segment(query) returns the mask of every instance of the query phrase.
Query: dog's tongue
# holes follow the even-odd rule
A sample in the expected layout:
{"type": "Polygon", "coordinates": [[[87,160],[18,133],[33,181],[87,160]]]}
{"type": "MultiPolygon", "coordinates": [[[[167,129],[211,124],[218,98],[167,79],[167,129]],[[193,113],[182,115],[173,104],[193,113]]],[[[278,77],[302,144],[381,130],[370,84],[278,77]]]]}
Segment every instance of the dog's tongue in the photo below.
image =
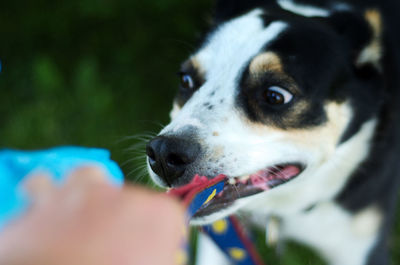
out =
{"type": "Polygon", "coordinates": [[[250,184],[255,187],[259,188],[263,190],[269,190],[271,187],[270,183],[274,181],[274,179],[281,180],[288,180],[293,176],[297,175],[301,172],[299,168],[295,166],[290,165],[285,167],[284,167],[278,171],[274,172],[272,172],[269,170],[261,170],[254,174],[250,175],[249,180],[250,178],[250,184]]]}

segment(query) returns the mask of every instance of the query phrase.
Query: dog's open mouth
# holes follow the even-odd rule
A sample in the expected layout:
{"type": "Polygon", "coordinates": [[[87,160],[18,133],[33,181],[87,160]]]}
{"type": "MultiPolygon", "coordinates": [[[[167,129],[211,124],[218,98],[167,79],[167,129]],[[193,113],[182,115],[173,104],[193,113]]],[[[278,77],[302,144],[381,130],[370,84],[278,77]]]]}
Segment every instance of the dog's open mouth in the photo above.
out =
{"type": "Polygon", "coordinates": [[[208,203],[201,207],[194,216],[194,218],[199,217],[207,216],[213,213],[217,212],[230,206],[238,199],[244,198],[265,191],[269,190],[287,182],[298,176],[305,168],[299,164],[285,164],[266,168],[250,175],[239,177],[229,177],[226,181],[223,190],[208,203]]]}

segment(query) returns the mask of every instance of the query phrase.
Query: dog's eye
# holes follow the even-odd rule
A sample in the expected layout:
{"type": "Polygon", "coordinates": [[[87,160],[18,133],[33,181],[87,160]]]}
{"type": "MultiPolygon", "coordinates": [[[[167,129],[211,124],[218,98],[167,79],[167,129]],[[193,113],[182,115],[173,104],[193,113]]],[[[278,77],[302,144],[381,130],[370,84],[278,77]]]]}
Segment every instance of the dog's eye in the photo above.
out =
{"type": "Polygon", "coordinates": [[[189,90],[194,90],[195,85],[194,82],[193,78],[188,74],[186,74],[182,73],[181,75],[180,73],[181,79],[181,86],[186,89],[189,90]]]}
{"type": "Polygon", "coordinates": [[[264,99],[268,104],[273,105],[280,105],[289,103],[292,100],[293,96],[291,93],[284,89],[276,86],[272,86],[265,90],[263,95],[264,99]]]}

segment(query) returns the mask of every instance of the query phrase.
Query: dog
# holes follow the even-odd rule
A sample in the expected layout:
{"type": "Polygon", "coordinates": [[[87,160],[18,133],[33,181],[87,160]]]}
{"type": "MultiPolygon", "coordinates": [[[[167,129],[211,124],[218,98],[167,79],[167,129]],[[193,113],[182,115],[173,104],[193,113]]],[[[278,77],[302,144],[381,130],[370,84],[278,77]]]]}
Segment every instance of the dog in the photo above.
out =
{"type": "MultiPolygon", "coordinates": [[[[172,120],[146,147],[148,168],[153,181],[162,187],[178,187],[190,182],[196,174],[212,178],[222,173],[229,177],[229,184],[219,196],[198,212],[192,221],[194,225],[208,224],[235,213],[264,228],[276,219],[279,240],[291,239],[312,247],[331,265],[383,265],[389,263],[388,240],[393,222],[400,175],[399,138],[400,46],[398,13],[400,6],[396,1],[326,0],[220,0],[216,5],[213,25],[197,50],[182,65],[180,71],[180,87],[170,114],[172,120]]],[[[207,259],[216,252],[205,238],[198,243],[204,252],[200,252],[199,264],[227,264],[225,260],[207,259]]]]}

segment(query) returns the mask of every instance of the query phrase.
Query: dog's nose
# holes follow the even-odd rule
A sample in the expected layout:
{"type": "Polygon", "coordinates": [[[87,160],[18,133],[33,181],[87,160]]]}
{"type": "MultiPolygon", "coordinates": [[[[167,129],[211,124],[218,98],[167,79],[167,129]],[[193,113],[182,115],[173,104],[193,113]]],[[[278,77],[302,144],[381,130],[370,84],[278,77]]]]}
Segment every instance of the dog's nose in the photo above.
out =
{"type": "Polygon", "coordinates": [[[200,151],[200,145],[195,142],[175,137],[163,136],[156,137],[147,144],[146,151],[149,163],[153,171],[165,181],[170,186],[179,178],[183,175],[188,166],[195,161],[200,151]]]}

